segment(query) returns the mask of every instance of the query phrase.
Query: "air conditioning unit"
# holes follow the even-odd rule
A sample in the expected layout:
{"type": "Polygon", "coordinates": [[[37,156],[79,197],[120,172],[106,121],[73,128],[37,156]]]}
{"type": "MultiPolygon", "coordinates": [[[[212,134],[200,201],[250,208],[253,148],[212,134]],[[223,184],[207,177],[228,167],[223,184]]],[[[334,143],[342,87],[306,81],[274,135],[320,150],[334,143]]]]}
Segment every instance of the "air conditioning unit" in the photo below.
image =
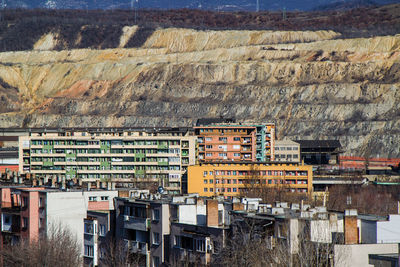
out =
{"type": "Polygon", "coordinates": [[[128,215],[124,215],[124,221],[129,221],[129,219],[130,219],[128,215]]]}

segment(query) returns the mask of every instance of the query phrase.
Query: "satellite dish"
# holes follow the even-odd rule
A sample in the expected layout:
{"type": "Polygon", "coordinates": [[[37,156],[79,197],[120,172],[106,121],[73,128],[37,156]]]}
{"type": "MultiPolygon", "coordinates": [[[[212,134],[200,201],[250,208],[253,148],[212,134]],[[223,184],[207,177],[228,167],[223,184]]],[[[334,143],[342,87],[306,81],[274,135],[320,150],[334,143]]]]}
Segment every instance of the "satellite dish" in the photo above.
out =
{"type": "Polygon", "coordinates": [[[157,189],[160,194],[163,194],[164,192],[164,188],[161,186],[159,186],[158,189],[157,189]]]}

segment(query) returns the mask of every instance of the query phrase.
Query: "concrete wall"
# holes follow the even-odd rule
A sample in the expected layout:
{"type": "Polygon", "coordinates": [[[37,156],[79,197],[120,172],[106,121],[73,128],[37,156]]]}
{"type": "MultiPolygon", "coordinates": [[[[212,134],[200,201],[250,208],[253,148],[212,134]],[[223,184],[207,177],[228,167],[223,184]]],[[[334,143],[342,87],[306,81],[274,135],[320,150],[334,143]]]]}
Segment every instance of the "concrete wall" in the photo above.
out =
{"type": "Polygon", "coordinates": [[[47,218],[47,230],[51,231],[52,227],[62,226],[70,229],[72,233],[77,239],[78,243],[82,246],[81,251],[83,256],[83,244],[84,222],[84,218],[86,218],[86,208],[84,194],[81,192],[47,192],[46,208],[47,218]]]}
{"type": "Polygon", "coordinates": [[[390,215],[389,217],[389,221],[381,221],[377,222],[377,243],[400,243],[400,215],[395,214],[397,215],[390,215]]]}
{"type": "Polygon", "coordinates": [[[369,264],[369,254],[377,254],[398,253],[398,244],[356,244],[354,245],[335,245],[334,250],[334,267],[354,267],[363,266],[361,267],[374,266],[369,264]]]}
{"type": "Polygon", "coordinates": [[[329,220],[313,220],[310,222],[311,230],[310,228],[311,233],[310,237],[311,241],[316,242],[328,243],[332,242],[332,237],[329,220]]]}
{"type": "Polygon", "coordinates": [[[178,211],[179,221],[180,223],[191,224],[196,224],[197,219],[196,208],[197,210],[196,205],[192,205],[179,205],[179,213],[178,211]]]}
{"type": "Polygon", "coordinates": [[[361,243],[366,244],[373,244],[377,243],[377,223],[378,222],[374,221],[361,220],[361,243]]]}
{"type": "Polygon", "coordinates": [[[114,208],[114,200],[113,202],[114,197],[118,197],[118,191],[114,190],[112,191],[100,190],[102,191],[94,190],[92,191],[84,191],[85,203],[86,207],[90,208],[90,210],[113,210],[114,208]],[[108,201],[107,209],[103,209],[107,206],[103,204],[101,204],[105,202],[101,200],[102,195],[103,196],[108,196],[108,201]],[[90,206],[89,203],[89,197],[97,197],[97,201],[95,201],[99,203],[90,203],[90,206]],[[97,208],[99,209],[92,209],[94,208],[98,207],[97,208]]]}

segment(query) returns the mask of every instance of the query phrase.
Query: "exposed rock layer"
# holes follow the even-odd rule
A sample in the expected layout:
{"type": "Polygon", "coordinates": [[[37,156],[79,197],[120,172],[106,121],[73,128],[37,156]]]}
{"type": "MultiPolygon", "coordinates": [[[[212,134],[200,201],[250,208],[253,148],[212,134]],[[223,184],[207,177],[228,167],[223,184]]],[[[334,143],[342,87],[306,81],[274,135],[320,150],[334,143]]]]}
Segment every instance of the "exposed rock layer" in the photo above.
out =
{"type": "MultiPolygon", "coordinates": [[[[377,37],[368,39],[350,39],[340,40],[340,34],[330,31],[308,32],[237,31],[197,31],[185,29],[160,29],[155,31],[136,49],[83,50],[11,52],[0,53],[0,126],[5,127],[77,126],[180,126],[193,125],[198,117],[235,117],[238,121],[277,122],[279,137],[300,138],[339,138],[348,153],[399,157],[400,131],[400,36],[377,37]]],[[[56,42],[57,36],[47,32],[35,46],[38,50],[51,49],[56,42]]],[[[127,28],[120,40],[121,46],[135,36],[134,32],[141,31],[136,28],[127,28]]]]}

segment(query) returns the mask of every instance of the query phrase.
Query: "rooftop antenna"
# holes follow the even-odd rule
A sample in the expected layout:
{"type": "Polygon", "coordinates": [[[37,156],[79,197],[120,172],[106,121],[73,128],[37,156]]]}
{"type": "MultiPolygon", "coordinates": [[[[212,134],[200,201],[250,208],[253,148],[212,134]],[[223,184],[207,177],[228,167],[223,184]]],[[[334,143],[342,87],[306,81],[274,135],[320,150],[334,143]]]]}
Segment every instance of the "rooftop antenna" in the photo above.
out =
{"type": "Polygon", "coordinates": [[[131,8],[134,9],[134,24],[137,24],[138,11],[137,8],[138,0],[131,0],[131,8]]]}
{"type": "Polygon", "coordinates": [[[286,7],[283,7],[283,11],[282,16],[283,14],[283,20],[286,20],[287,18],[286,11],[286,7]]]}

